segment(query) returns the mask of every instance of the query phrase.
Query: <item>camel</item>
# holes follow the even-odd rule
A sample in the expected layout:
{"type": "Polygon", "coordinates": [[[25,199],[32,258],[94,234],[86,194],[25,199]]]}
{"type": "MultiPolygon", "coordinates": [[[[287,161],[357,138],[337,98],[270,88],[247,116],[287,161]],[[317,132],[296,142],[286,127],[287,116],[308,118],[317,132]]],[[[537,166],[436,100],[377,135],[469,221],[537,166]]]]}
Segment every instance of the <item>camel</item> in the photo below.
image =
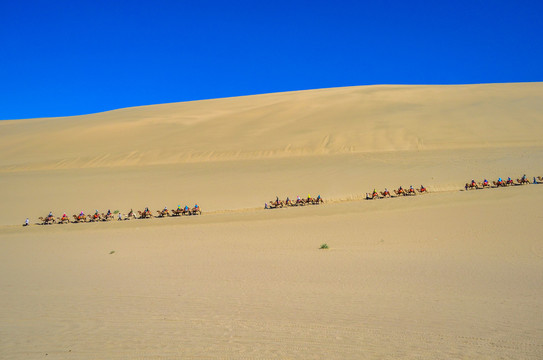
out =
{"type": "Polygon", "coordinates": [[[400,186],[398,189],[399,190],[394,190],[394,191],[397,196],[404,195],[405,197],[406,193],[405,190],[400,186]]]}
{"type": "Polygon", "coordinates": [[[517,183],[521,185],[530,184],[530,181],[525,177],[520,178],[522,179],[516,179],[517,183]]]}
{"type": "Polygon", "coordinates": [[[419,188],[415,189],[420,193],[422,194],[423,193],[428,193],[427,187],[426,189],[422,184],[419,190],[419,188]]]}
{"type": "Polygon", "coordinates": [[[503,181],[493,181],[493,185],[496,187],[506,187],[507,185],[507,183],[506,182],[502,180],[503,181]]]}
{"type": "Polygon", "coordinates": [[[81,215],[73,215],[74,221],[75,222],[77,223],[82,222],[86,222],[87,220],[86,216],[83,214],[79,214],[81,215]]]}
{"type": "Polygon", "coordinates": [[[183,209],[179,208],[175,209],[173,209],[171,213],[171,216],[179,216],[183,215],[184,211],[183,209]]]}
{"type": "Polygon", "coordinates": [[[537,180],[540,182],[543,182],[543,177],[539,176],[537,176],[537,180]]]}
{"type": "Polygon", "coordinates": [[[95,213],[91,215],[88,215],[88,220],[91,222],[93,222],[105,220],[106,219],[103,219],[101,214],[97,213],[95,213]]]}
{"type": "Polygon", "coordinates": [[[489,182],[485,179],[485,181],[484,181],[479,184],[480,187],[484,189],[485,188],[489,188],[491,187],[489,182]]]}
{"type": "Polygon", "coordinates": [[[416,192],[414,188],[411,186],[410,188],[405,191],[404,195],[407,196],[416,196],[416,192]]]}
{"type": "Polygon", "coordinates": [[[391,198],[392,197],[390,193],[386,188],[385,191],[380,192],[381,197],[385,198],[387,197],[391,198]]]}
{"type": "Polygon", "coordinates": [[[57,221],[59,224],[70,223],[69,217],[67,216],[63,216],[61,217],[57,217],[57,221]]]}
{"type": "Polygon", "coordinates": [[[287,198],[284,203],[285,203],[285,206],[296,206],[296,203],[291,200],[287,197],[287,198]]]}
{"type": "Polygon", "coordinates": [[[465,184],[465,188],[466,190],[479,189],[479,185],[476,182],[472,181],[471,183],[467,183],[465,184]]]}
{"type": "Polygon", "coordinates": [[[297,198],[296,203],[295,201],[295,206],[304,206],[305,204],[305,200],[300,198],[297,198]]]}
{"type": "Polygon", "coordinates": [[[372,194],[366,193],[366,195],[365,199],[368,200],[379,199],[379,196],[377,192],[373,192],[372,194]]]}
{"type": "Polygon", "coordinates": [[[157,213],[160,214],[156,217],[167,217],[171,216],[171,215],[167,209],[163,210],[157,210],[157,213]]]}
{"type": "Polygon", "coordinates": [[[311,204],[316,205],[317,205],[324,202],[320,195],[318,195],[317,198],[311,198],[311,204]]]}
{"type": "Polygon", "coordinates": [[[124,219],[125,220],[136,219],[136,216],[133,210],[131,209],[129,213],[128,213],[124,219]]]}
{"type": "Polygon", "coordinates": [[[104,214],[103,212],[101,215],[102,221],[106,221],[113,220],[114,218],[114,214],[112,213],[104,214]]]}
{"type": "Polygon", "coordinates": [[[55,218],[52,216],[46,216],[45,218],[43,217],[39,217],[40,222],[41,220],[42,225],[47,225],[52,224],[56,222],[55,218]]]}
{"type": "Polygon", "coordinates": [[[139,217],[140,215],[139,219],[151,218],[153,217],[151,213],[148,209],[146,209],[142,212],[143,211],[138,211],[139,217]]]}
{"type": "Polygon", "coordinates": [[[286,205],[285,204],[284,201],[280,200],[274,200],[276,201],[271,201],[269,202],[272,207],[274,208],[281,207],[281,208],[286,205]]]}
{"type": "Polygon", "coordinates": [[[190,215],[199,215],[197,214],[201,215],[202,213],[200,208],[198,207],[193,207],[190,212],[190,215]]]}

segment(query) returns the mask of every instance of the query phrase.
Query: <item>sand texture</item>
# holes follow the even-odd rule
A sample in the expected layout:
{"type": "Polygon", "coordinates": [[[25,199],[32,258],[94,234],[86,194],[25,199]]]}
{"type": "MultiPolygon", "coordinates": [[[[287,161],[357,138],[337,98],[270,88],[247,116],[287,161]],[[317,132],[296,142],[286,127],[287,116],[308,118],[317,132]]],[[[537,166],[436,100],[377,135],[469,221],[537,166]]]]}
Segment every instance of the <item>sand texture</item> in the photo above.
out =
{"type": "Polygon", "coordinates": [[[543,83],[447,86],[374,86],[328,89],[140,107],[74,117],[0,121],[0,359],[177,359],[181,358],[304,359],[543,359],[543,183],[472,191],[460,191],[468,180],[543,176],[543,83]],[[203,216],[79,224],[38,226],[38,218],[53,210],[54,214],[117,210],[172,207],[199,202],[203,216]],[[430,189],[430,194],[372,201],[362,200],[367,191],[422,184],[430,189]],[[309,195],[325,198],[323,205],[264,210],[264,202],[279,198],[309,195]],[[28,216],[32,226],[20,226],[28,216]]]}

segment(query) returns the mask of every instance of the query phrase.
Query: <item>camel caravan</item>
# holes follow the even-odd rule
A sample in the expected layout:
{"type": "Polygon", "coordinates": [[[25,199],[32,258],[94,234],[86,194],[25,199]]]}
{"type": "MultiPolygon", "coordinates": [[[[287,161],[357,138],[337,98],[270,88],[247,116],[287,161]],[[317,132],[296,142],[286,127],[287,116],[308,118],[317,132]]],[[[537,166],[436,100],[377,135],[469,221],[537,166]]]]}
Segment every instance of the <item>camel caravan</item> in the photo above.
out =
{"type": "Polygon", "coordinates": [[[523,176],[515,181],[509,176],[506,181],[500,177],[497,181],[492,181],[492,185],[486,178],[481,182],[477,182],[472,179],[471,182],[466,183],[464,187],[466,191],[469,190],[473,190],[489,188],[494,188],[514,186],[518,185],[539,184],[543,183],[543,179],[541,176],[533,177],[532,183],[525,174],[523,176]]]}
{"type": "MultiPolygon", "coordinates": [[[[71,218],[65,213],[60,217],[54,217],[51,211],[47,217],[39,217],[39,224],[44,225],[95,222],[103,222],[115,220],[120,221],[135,219],[144,219],[201,215],[202,211],[196,203],[193,208],[179,206],[171,211],[165,207],[161,210],[157,210],[154,216],[147,206],[143,211],[134,212],[131,208],[129,213],[123,215],[119,211],[103,213],[96,211],[90,215],[86,215],[82,212],[79,214],[74,214],[71,218]]],[[[486,178],[481,182],[476,182],[474,179],[464,185],[464,190],[471,190],[505,187],[532,184],[543,184],[543,177],[539,176],[533,178],[531,182],[525,174],[521,178],[514,180],[509,177],[505,180],[500,177],[497,181],[489,182],[486,178]]],[[[365,200],[371,200],[389,198],[396,198],[402,196],[413,196],[428,193],[428,189],[422,185],[418,188],[414,188],[412,185],[408,188],[399,187],[391,193],[387,188],[379,192],[375,189],[370,193],[366,193],[365,200]]],[[[298,195],[296,200],[292,200],[288,197],[284,200],[279,199],[276,195],[276,199],[265,203],[264,209],[274,209],[286,207],[293,207],[311,205],[318,205],[324,203],[320,194],[315,198],[308,194],[307,198],[302,198],[298,195]]],[[[23,225],[24,226],[30,225],[28,217],[23,225]]]]}
{"type": "Polygon", "coordinates": [[[365,198],[367,200],[371,200],[387,198],[393,198],[401,196],[415,196],[418,194],[428,193],[428,189],[422,185],[418,188],[414,188],[411,184],[410,188],[404,189],[401,185],[398,189],[394,189],[392,195],[386,187],[383,191],[379,192],[375,189],[370,193],[366,193],[365,198]]]}
{"type": "MultiPolygon", "coordinates": [[[[79,214],[74,214],[71,219],[65,212],[61,217],[54,217],[51,211],[46,217],[39,217],[39,224],[43,225],[76,223],[99,222],[103,222],[115,220],[120,221],[135,219],[144,219],[170,217],[182,216],[201,215],[202,211],[197,203],[192,209],[186,206],[184,208],[179,205],[175,209],[170,212],[166,206],[164,209],[156,211],[157,215],[153,215],[147,206],[143,211],[137,211],[137,215],[132,209],[127,214],[123,214],[118,211],[112,212],[109,210],[105,213],[101,213],[96,209],[94,213],[86,215],[82,210],[79,214]]],[[[22,226],[29,226],[28,218],[22,226]]]]}
{"type": "Polygon", "coordinates": [[[276,200],[272,200],[266,203],[264,207],[266,209],[273,209],[287,207],[291,207],[311,205],[318,205],[324,203],[324,202],[320,194],[315,198],[311,197],[309,194],[307,198],[302,198],[299,196],[297,196],[296,200],[292,200],[288,197],[284,200],[280,200],[276,195],[276,200]]]}

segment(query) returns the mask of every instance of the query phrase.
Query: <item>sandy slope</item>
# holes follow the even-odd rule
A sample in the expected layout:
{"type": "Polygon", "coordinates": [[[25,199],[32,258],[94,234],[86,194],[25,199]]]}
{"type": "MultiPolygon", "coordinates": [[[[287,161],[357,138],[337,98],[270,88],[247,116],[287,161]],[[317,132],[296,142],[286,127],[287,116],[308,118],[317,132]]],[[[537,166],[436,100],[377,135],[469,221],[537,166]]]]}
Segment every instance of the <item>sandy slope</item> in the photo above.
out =
{"type": "Polygon", "coordinates": [[[543,184],[467,192],[457,191],[470,179],[543,175],[543,83],[451,86],[376,86],[328,89],[142,107],[68,118],[0,121],[0,359],[55,358],[315,358],[539,359],[543,357],[541,207],[543,184]],[[149,207],[154,210],[199,202],[205,216],[111,223],[20,227],[26,216],[34,222],[49,211],[73,213],[149,207]],[[424,184],[434,192],[425,196],[375,201],[360,200],[366,191],[393,187],[424,184]],[[308,192],[334,201],[321,206],[263,211],[263,203],[277,196],[305,196],[308,192]],[[332,249],[317,250],[325,241],[332,249]]]}
{"type": "Polygon", "coordinates": [[[0,351],[3,359],[49,358],[108,359],[139,358],[203,358],[452,359],[540,359],[543,355],[542,305],[543,257],[541,212],[536,212],[543,199],[543,184],[505,189],[448,193],[382,201],[334,203],[319,207],[211,215],[195,218],[65,226],[4,229],[0,255],[0,351]],[[317,249],[324,241],[330,245],[330,250],[317,249]]]}

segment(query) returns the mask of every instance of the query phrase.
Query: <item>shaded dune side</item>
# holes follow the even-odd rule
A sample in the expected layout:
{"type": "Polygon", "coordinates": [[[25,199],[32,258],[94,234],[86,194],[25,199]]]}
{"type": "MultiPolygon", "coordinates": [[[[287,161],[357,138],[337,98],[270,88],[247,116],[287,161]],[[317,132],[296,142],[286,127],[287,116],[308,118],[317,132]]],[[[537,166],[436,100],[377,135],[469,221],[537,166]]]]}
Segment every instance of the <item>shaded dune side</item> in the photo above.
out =
{"type": "Polygon", "coordinates": [[[330,154],[459,149],[543,145],[543,83],[520,83],[444,86],[410,86],[388,85],[325,89],[138,107],[82,116],[4,121],[0,122],[0,172],[25,170],[66,169],[134,166],[196,162],[270,158],[330,154]]]}

